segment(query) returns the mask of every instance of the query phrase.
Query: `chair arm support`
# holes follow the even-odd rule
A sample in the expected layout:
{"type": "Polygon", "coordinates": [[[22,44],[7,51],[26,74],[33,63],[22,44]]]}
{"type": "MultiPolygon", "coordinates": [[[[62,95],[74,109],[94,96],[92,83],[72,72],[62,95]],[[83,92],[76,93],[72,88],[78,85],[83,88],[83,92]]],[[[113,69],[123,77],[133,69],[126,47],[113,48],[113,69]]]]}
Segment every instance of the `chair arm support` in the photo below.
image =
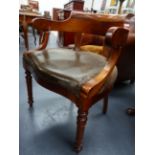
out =
{"type": "Polygon", "coordinates": [[[105,36],[105,43],[107,47],[108,45],[111,49],[110,54],[111,52],[111,56],[108,58],[107,63],[103,69],[97,76],[90,80],[82,86],[82,92],[87,96],[93,96],[96,92],[100,91],[102,87],[108,78],[115,66],[121,53],[122,49],[125,45],[127,40],[129,30],[122,28],[112,27],[110,28],[109,28],[105,36]]]}
{"type": "Polygon", "coordinates": [[[102,70],[97,76],[90,80],[82,86],[82,92],[87,96],[92,96],[101,90],[103,86],[113,70],[120,54],[121,53],[121,49],[118,49],[117,53],[116,51],[111,51],[114,52],[112,55],[107,62],[108,62],[102,70]]]}
{"type": "MultiPolygon", "coordinates": [[[[107,19],[107,24],[106,21],[102,23],[103,22],[94,21],[92,24],[92,20],[78,19],[71,19],[71,18],[64,21],[55,21],[44,19],[34,19],[33,22],[33,26],[42,32],[46,32],[54,30],[55,31],[73,32],[80,33],[88,33],[104,35],[105,33],[105,44],[110,47],[112,53],[108,60],[106,65],[103,69],[97,76],[86,83],[82,86],[82,92],[88,96],[92,96],[95,93],[100,90],[111,73],[118,59],[122,49],[126,42],[128,34],[128,30],[123,28],[117,27],[110,27],[114,25],[114,23],[110,20],[112,19],[107,19]],[[88,28],[91,23],[91,27],[89,30],[88,28]],[[95,28],[98,27],[98,29],[95,28]]],[[[48,37],[45,37],[43,44],[40,48],[41,49],[45,47],[47,42],[48,37]]]]}
{"type": "Polygon", "coordinates": [[[46,48],[47,46],[47,45],[49,38],[49,32],[44,32],[43,34],[42,32],[41,40],[39,44],[39,47],[35,50],[41,50],[46,48]]]}

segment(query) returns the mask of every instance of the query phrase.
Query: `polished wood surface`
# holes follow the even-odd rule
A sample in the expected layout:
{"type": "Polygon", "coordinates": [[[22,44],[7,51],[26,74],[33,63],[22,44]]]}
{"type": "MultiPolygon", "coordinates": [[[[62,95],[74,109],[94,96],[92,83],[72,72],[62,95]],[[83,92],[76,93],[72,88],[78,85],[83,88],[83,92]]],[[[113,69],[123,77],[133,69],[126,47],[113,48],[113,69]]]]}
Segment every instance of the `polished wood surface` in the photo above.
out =
{"type": "MultiPolygon", "coordinates": [[[[121,18],[116,20],[110,16],[106,16],[104,20],[100,21],[101,20],[94,20],[91,15],[89,16],[81,16],[80,14],[76,14],[70,18],[64,21],[55,21],[44,19],[33,19],[33,26],[40,31],[44,32],[41,40],[41,44],[37,50],[24,52],[24,56],[28,56],[30,52],[36,52],[39,50],[46,48],[48,39],[49,31],[54,31],[73,32],[79,35],[81,33],[89,33],[101,35],[105,35],[105,43],[109,50],[111,54],[109,58],[107,58],[107,62],[105,66],[95,77],[82,84],[79,96],[76,96],[73,92],[69,91],[64,87],[60,87],[58,83],[52,84],[50,82],[45,76],[46,75],[41,75],[37,72],[36,68],[29,64],[25,61],[23,61],[24,67],[26,71],[26,76],[28,96],[28,101],[31,107],[33,105],[32,88],[31,73],[38,83],[44,87],[65,97],[71,100],[76,105],[78,109],[77,124],[76,136],[75,145],[75,151],[77,152],[81,151],[83,145],[83,139],[85,127],[88,119],[87,117],[89,112],[90,107],[96,103],[99,100],[104,98],[105,104],[103,109],[103,113],[106,113],[108,99],[108,95],[112,88],[112,84],[107,87],[103,90],[102,90],[107,83],[108,79],[109,79],[117,61],[120,55],[122,48],[125,44],[127,39],[128,34],[128,30],[123,28],[115,27],[116,22],[122,22],[121,18]]],[[[77,43],[78,45],[78,40],[77,43]]]]}
{"type": "MultiPolygon", "coordinates": [[[[74,10],[75,11],[83,11],[84,3],[84,1],[83,0],[79,1],[81,0],[73,0],[69,2],[64,5],[64,9],[60,9],[62,10],[58,12],[57,13],[59,17],[57,20],[64,20],[68,18],[69,18],[69,15],[70,17],[72,11],[74,10]]],[[[58,41],[58,43],[60,47],[67,46],[70,44],[73,44],[74,42],[74,33],[66,32],[59,32],[58,41]]]]}
{"type": "MultiPolygon", "coordinates": [[[[124,21],[122,26],[128,27],[129,31],[128,40],[127,38],[127,43],[124,48],[123,46],[123,51],[121,55],[117,64],[118,73],[117,82],[121,82],[123,81],[130,80],[132,84],[133,83],[135,78],[135,19],[134,14],[127,14],[129,15],[124,15],[124,21]]],[[[98,36],[90,34],[83,34],[81,44],[81,49],[89,50],[100,54],[105,54],[102,50],[100,53],[99,47],[103,47],[104,39],[105,39],[104,36],[98,36]],[[93,46],[95,47],[96,45],[96,50],[95,52],[92,48],[93,46]]],[[[100,20],[102,20],[102,16],[104,18],[105,15],[99,15],[101,16],[100,20]]],[[[94,18],[96,18],[97,14],[95,15],[94,13],[94,18]]],[[[116,17],[119,16],[118,14],[116,17]]]]}

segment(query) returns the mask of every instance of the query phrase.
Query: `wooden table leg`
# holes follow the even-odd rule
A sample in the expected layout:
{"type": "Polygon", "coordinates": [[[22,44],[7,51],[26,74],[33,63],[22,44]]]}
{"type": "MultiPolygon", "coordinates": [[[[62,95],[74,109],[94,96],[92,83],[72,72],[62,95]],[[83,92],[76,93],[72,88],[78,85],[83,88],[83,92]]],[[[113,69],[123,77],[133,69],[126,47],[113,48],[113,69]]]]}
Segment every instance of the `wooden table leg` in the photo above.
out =
{"type": "Polygon", "coordinates": [[[28,30],[27,32],[28,26],[26,22],[23,22],[23,26],[24,38],[25,46],[27,50],[29,50],[28,37],[28,30]]]}

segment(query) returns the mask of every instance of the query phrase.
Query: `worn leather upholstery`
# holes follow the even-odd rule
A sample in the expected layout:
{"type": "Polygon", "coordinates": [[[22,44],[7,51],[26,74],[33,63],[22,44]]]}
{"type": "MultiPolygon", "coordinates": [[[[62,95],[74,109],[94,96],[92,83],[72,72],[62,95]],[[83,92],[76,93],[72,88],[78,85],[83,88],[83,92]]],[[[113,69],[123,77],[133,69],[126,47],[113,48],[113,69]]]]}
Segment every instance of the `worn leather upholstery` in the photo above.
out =
{"type": "MultiPolygon", "coordinates": [[[[25,53],[23,57],[24,62],[28,64],[33,67],[31,69],[35,72],[40,75],[40,77],[46,80],[50,81],[50,83],[54,84],[56,83],[62,87],[66,87],[67,86],[68,91],[70,91],[74,92],[76,96],[80,96],[80,91],[82,84],[83,84],[95,76],[102,70],[106,63],[106,57],[94,53],[88,52],[76,52],[71,49],[63,49],[59,48],[61,49],[51,49],[40,51],[34,51],[25,53]]],[[[111,87],[115,80],[117,76],[117,71],[116,67],[115,67],[106,85],[102,90],[103,91],[106,87],[111,87]]]]}

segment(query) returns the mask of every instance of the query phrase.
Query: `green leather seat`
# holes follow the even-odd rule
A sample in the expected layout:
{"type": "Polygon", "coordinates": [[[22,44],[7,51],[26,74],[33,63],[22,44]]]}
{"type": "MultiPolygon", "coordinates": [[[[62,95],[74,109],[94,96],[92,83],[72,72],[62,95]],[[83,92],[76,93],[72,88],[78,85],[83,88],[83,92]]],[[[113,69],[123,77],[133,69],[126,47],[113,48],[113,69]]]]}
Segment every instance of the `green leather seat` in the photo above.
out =
{"type": "MultiPolygon", "coordinates": [[[[99,55],[95,53],[87,52],[76,52],[71,49],[64,49],[58,48],[60,49],[51,49],[39,51],[36,51],[26,52],[23,57],[24,62],[30,66],[31,66],[34,74],[37,73],[42,79],[47,80],[51,83],[54,84],[59,85],[66,88],[66,85],[69,92],[70,91],[74,92],[77,97],[80,93],[80,91],[82,84],[83,84],[97,75],[104,67],[107,61],[106,62],[106,57],[99,55]]],[[[115,67],[107,82],[105,87],[108,87],[112,85],[116,79],[117,75],[117,71],[116,67],[115,67]]]]}

